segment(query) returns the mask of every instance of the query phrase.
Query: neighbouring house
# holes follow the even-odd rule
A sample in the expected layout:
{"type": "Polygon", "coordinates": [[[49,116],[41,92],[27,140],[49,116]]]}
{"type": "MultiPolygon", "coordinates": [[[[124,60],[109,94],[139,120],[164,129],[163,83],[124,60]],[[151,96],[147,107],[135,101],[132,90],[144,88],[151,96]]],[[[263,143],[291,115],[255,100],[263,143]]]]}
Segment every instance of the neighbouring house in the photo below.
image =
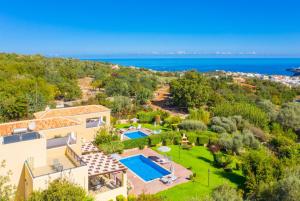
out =
{"type": "Polygon", "coordinates": [[[36,119],[6,123],[0,124],[0,161],[6,160],[6,167],[0,174],[6,174],[8,170],[12,171],[11,183],[16,186],[16,200],[26,200],[34,190],[42,190],[47,188],[49,183],[55,179],[60,178],[65,178],[70,181],[81,186],[98,200],[104,201],[111,200],[115,200],[117,195],[122,195],[127,196],[127,180],[126,167],[119,162],[108,155],[103,154],[92,143],[97,130],[102,127],[110,127],[110,110],[104,106],[96,105],[89,105],[85,106],[55,109],[49,109],[34,114],[36,119]]]}

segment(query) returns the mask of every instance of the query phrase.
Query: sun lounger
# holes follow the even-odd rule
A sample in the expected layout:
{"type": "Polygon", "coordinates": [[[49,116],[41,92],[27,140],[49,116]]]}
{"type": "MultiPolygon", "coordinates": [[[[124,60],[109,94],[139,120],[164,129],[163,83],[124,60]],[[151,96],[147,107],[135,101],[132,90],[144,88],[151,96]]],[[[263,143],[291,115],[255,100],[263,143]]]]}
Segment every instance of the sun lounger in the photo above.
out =
{"type": "Polygon", "coordinates": [[[171,184],[172,182],[173,181],[169,178],[167,177],[163,177],[159,179],[161,180],[160,181],[165,184],[171,184]]]}
{"type": "Polygon", "coordinates": [[[149,156],[148,158],[156,162],[159,162],[160,161],[160,157],[156,156],[149,156]]]}
{"type": "Polygon", "coordinates": [[[172,181],[175,181],[179,178],[177,176],[173,175],[171,175],[170,178],[172,181]]]}
{"type": "Polygon", "coordinates": [[[170,160],[166,158],[160,158],[159,163],[164,164],[170,163],[170,160]]]}

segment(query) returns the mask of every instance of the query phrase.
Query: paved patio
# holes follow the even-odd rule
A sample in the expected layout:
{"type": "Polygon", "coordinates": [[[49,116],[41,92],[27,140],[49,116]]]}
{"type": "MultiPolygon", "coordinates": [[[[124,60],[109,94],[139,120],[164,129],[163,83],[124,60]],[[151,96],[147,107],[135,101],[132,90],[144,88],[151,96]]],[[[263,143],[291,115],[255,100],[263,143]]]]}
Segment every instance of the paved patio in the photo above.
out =
{"type": "MultiPolygon", "coordinates": [[[[162,191],[175,186],[189,181],[188,178],[190,174],[192,174],[193,173],[182,166],[173,162],[173,163],[175,170],[175,175],[176,175],[178,179],[171,184],[163,184],[159,179],[149,182],[145,182],[140,179],[128,169],[127,173],[129,182],[133,185],[133,189],[131,189],[129,193],[131,194],[135,194],[137,195],[143,193],[150,194],[154,194],[158,192],[162,191]]],[[[164,157],[161,155],[149,148],[146,148],[142,150],[137,149],[133,149],[125,151],[121,156],[122,158],[134,155],[141,154],[142,154],[147,157],[148,156],[153,156],[164,157]]],[[[166,164],[161,165],[167,169],[170,169],[170,163],[166,164]]]]}

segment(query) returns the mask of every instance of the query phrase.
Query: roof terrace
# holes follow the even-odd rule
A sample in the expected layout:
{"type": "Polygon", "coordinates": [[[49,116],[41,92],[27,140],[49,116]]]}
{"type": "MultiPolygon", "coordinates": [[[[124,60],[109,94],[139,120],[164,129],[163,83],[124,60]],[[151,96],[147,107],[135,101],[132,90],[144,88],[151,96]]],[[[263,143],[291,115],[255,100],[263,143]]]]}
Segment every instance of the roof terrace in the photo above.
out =
{"type": "Polygon", "coordinates": [[[80,159],[79,157],[76,157],[76,153],[69,147],[64,147],[66,146],[63,147],[55,148],[47,150],[47,160],[45,165],[40,167],[32,168],[33,167],[30,168],[32,173],[34,177],[38,177],[40,176],[47,175],[55,173],[73,169],[85,165],[80,159]]]}

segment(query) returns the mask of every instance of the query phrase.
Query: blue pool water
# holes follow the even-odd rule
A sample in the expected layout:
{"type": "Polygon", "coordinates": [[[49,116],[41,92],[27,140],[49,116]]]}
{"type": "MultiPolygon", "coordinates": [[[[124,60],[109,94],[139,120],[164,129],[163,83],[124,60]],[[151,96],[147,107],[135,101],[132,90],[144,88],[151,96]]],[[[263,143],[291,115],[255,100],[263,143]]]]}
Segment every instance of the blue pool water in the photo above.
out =
{"type": "Polygon", "coordinates": [[[148,135],[141,131],[131,131],[129,132],[125,132],[124,135],[130,139],[134,139],[141,138],[149,136],[148,135]]]}
{"type": "Polygon", "coordinates": [[[137,155],[135,156],[134,156],[122,159],[119,161],[122,163],[126,166],[133,172],[143,180],[146,182],[148,182],[152,180],[157,179],[170,174],[171,172],[163,168],[149,159],[142,155],[137,155]]]}

